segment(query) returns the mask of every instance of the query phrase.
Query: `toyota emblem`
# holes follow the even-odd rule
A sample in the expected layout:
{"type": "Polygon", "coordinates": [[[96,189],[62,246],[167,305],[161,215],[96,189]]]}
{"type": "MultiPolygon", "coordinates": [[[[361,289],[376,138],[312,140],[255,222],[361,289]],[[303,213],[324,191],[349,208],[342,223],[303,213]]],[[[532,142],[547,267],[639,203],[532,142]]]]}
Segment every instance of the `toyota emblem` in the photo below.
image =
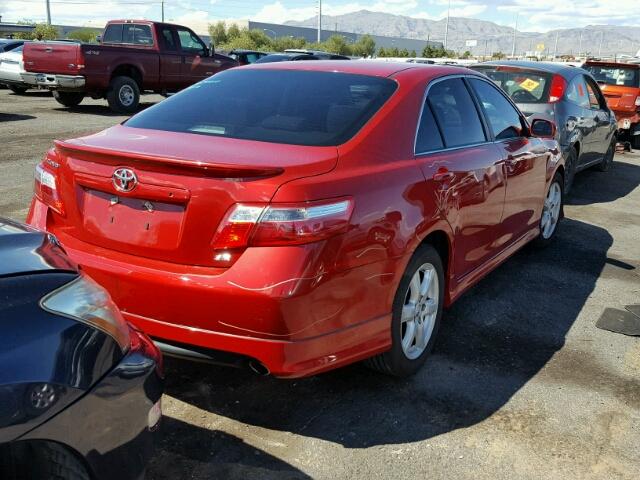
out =
{"type": "Polygon", "coordinates": [[[115,170],[112,176],[113,186],[119,191],[124,192],[128,192],[134,189],[138,182],[136,174],[130,169],[126,168],[120,168],[115,170]]]}

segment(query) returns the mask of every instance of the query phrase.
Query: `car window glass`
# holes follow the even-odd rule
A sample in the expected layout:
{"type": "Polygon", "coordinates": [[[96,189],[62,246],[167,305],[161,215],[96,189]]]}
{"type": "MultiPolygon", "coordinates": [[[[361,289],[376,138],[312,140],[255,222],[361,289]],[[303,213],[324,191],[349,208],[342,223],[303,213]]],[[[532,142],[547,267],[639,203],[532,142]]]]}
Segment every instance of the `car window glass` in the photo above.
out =
{"type": "Polygon", "coordinates": [[[152,45],[153,43],[150,25],[129,24],[125,24],[123,31],[123,43],[131,44],[144,45],[152,45]]]}
{"type": "Polygon", "coordinates": [[[162,39],[163,37],[164,49],[167,51],[176,51],[177,47],[174,40],[173,34],[171,29],[166,27],[161,30],[162,39]]]}
{"type": "Polygon", "coordinates": [[[490,125],[497,140],[519,137],[522,131],[522,124],[520,115],[510,102],[492,85],[485,81],[476,79],[469,79],[471,84],[478,97],[487,120],[490,125]]]}
{"type": "Polygon", "coordinates": [[[133,127],[288,144],[317,146],[340,145],[356,134],[362,127],[381,107],[394,92],[397,84],[391,79],[369,76],[317,71],[257,69],[237,68],[223,71],[163,101],[131,118],[125,125],[133,127]]]}
{"type": "Polygon", "coordinates": [[[582,75],[577,75],[569,84],[566,96],[568,100],[584,108],[589,108],[589,101],[586,84],[582,75]]]}
{"type": "Polygon", "coordinates": [[[473,69],[486,75],[508,95],[516,104],[525,103],[546,103],[548,100],[549,88],[551,80],[551,75],[547,73],[538,71],[502,66],[492,67],[478,66],[473,69]]]}
{"type": "Polygon", "coordinates": [[[253,63],[257,61],[260,58],[258,54],[253,53],[249,53],[245,55],[248,63],[253,63]]]}
{"type": "Polygon", "coordinates": [[[591,73],[597,82],[609,85],[614,85],[632,87],[640,87],[640,69],[636,66],[613,66],[585,65],[583,68],[591,73]]]}
{"type": "Polygon", "coordinates": [[[196,54],[204,54],[204,45],[200,42],[199,38],[194,35],[191,31],[183,29],[179,29],[177,30],[181,48],[184,52],[185,51],[196,54]]]}
{"type": "Polygon", "coordinates": [[[462,79],[455,78],[437,82],[430,88],[427,100],[441,129],[446,147],[456,147],[484,142],[486,139],[484,131],[474,103],[462,79]]]}
{"type": "Polygon", "coordinates": [[[590,107],[593,109],[600,109],[604,104],[604,100],[600,91],[598,87],[593,84],[592,82],[587,79],[587,88],[589,100],[590,107]]]}
{"type": "Polygon", "coordinates": [[[112,24],[107,26],[107,27],[102,38],[103,43],[122,43],[123,24],[112,24]]]}
{"type": "Polygon", "coordinates": [[[425,102],[421,116],[416,139],[415,152],[419,154],[442,149],[444,145],[439,129],[432,112],[431,108],[427,102],[425,102]]]}

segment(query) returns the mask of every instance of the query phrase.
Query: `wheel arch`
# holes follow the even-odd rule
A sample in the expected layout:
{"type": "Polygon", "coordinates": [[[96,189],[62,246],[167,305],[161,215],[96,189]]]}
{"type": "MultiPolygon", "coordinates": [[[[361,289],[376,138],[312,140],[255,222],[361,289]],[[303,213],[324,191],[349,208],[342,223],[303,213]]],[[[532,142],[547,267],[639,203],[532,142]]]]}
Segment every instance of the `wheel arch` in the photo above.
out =
{"type": "Polygon", "coordinates": [[[444,269],[445,289],[445,305],[448,306],[451,302],[451,283],[453,279],[453,241],[451,236],[444,228],[436,227],[425,234],[414,250],[414,253],[421,245],[430,245],[434,248],[441,258],[444,269]]]}
{"type": "Polygon", "coordinates": [[[143,79],[143,72],[138,66],[131,64],[124,63],[119,65],[111,71],[110,82],[115,78],[119,76],[126,76],[132,78],[137,84],[139,89],[142,91],[143,79]]]}

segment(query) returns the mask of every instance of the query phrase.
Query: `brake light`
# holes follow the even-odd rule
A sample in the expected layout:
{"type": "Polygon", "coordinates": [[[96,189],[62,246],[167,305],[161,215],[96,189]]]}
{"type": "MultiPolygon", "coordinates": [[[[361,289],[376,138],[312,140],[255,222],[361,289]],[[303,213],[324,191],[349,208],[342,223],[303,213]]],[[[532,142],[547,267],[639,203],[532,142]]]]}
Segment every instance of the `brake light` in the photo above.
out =
{"type": "Polygon", "coordinates": [[[567,87],[567,82],[562,76],[558,75],[554,75],[552,78],[551,87],[550,85],[549,102],[552,103],[557,102],[562,99],[566,91],[567,87]]]}
{"type": "Polygon", "coordinates": [[[214,258],[215,266],[228,266],[235,261],[244,248],[251,246],[274,246],[306,244],[322,240],[346,231],[353,209],[353,200],[347,197],[337,200],[291,204],[249,205],[237,204],[231,207],[213,238],[214,258]]]}
{"type": "Polygon", "coordinates": [[[64,215],[64,207],[59,193],[56,174],[48,168],[46,164],[43,162],[36,166],[34,182],[34,193],[37,198],[49,207],[61,215],[64,215]]]}

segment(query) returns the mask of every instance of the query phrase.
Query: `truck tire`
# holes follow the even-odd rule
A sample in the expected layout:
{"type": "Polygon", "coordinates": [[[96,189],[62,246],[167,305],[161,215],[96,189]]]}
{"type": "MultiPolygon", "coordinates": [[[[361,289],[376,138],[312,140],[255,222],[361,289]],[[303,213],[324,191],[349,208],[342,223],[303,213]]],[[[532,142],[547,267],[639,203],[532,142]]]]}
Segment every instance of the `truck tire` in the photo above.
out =
{"type": "Polygon", "coordinates": [[[16,85],[8,85],[8,88],[15,94],[20,95],[24,94],[27,90],[27,88],[25,87],[20,86],[16,85]]]}
{"type": "Polygon", "coordinates": [[[70,108],[75,107],[80,104],[83,99],[85,95],[83,92],[62,92],[55,90],[53,92],[53,96],[57,102],[66,107],[70,108]]]}
{"type": "Polygon", "coordinates": [[[130,77],[124,76],[119,76],[112,79],[107,96],[107,100],[110,108],[115,112],[128,114],[133,113],[138,109],[140,97],[140,91],[138,85],[135,80],[130,77]]]}

